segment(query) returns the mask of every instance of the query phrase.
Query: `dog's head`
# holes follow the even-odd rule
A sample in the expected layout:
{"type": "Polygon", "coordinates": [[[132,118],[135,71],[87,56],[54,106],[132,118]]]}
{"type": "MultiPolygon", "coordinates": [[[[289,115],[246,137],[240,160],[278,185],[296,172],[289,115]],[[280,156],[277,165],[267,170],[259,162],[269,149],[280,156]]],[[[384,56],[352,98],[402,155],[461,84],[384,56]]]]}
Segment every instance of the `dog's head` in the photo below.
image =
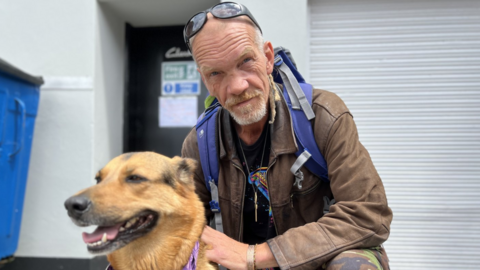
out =
{"type": "Polygon", "coordinates": [[[120,248],[152,231],[159,230],[159,224],[167,222],[170,226],[163,226],[171,228],[176,226],[172,220],[179,220],[171,217],[188,218],[191,213],[188,208],[189,203],[195,195],[193,179],[193,172],[196,165],[195,160],[176,157],[172,159],[152,152],[140,152],[123,154],[113,159],[96,174],[97,185],[91,187],[79,192],[65,201],[65,206],[68,211],[68,214],[76,225],[83,226],[97,225],[99,227],[92,233],[83,233],[83,238],[90,252],[96,254],[106,254],[120,248]]]}

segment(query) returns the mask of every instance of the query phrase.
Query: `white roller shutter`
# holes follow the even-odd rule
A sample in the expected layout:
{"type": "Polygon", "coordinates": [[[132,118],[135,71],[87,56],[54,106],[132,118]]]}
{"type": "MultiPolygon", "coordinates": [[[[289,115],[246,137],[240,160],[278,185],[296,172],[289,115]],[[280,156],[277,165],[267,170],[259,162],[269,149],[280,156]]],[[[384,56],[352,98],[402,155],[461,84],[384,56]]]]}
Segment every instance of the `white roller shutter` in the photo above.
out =
{"type": "Polygon", "coordinates": [[[426,0],[410,1],[334,0],[328,1],[310,1],[310,80],[314,86],[337,93],[346,103],[353,114],[358,127],[361,141],[369,151],[384,182],[389,202],[394,214],[390,237],[385,246],[390,258],[392,270],[410,269],[480,269],[480,0],[426,0]]]}

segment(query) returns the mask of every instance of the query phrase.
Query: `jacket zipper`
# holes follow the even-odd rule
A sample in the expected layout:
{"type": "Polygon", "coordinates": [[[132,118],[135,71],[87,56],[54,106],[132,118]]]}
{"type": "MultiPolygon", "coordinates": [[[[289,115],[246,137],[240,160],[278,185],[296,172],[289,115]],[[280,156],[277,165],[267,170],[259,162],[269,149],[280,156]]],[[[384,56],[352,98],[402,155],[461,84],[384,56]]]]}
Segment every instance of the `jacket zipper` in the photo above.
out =
{"type": "MultiPolygon", "coordinates": [[[[281,95],[281,97],[285,103],[287,107],[287,111],[288,113],[291,125],[290,126],[291,133],[293,137],[295,146],[297,150],[299,149],[296,141],[296,137],[295,132],[293,126],[293,121],[290,110],[288,107],[289,106],[286,100],[286,99],[282,93],[281,95]]],[[[293,208],[293,196],[297,194],[298,193],[292,193],[290,197],[290,200],[291,208],[293,208]]],[[[272,210],[272,216],[273,214],[273,208],[272,210]]]]}
{"type": "MultiPolygon", "coordinates": [[[[275,221],[273,209],[271,201],[272,201],[271,193],[269,193],[270,201],[270,206],[272,210],[272,217],[276,234],[278,237],[278,231],[277,226],[275,221]]],[[[268,175],[268,171],[271,167],[272,166],[276,163],[276,158],[274,158],[274,159],[270,165],[268,167],[266,171],[266,179],[268,187],[270,187],[269,179],[268,175]]]]}
{"type": "Polygon", "coordinates": [[[242,172],[244,185],[243,187],[242,198],[241,209],[240,222],[240,226],[238,240],[242,242],[242,238],[241,238],[243,231],[243,212],[245,196],[246,184],[246,177],[244,172],[243,169],[233,162],[232,161],[233,166],[238,169],[242,172]]]}
{"type": "Polygon", "coordinates": [[[291,208],[293,208],[293,197],[296,196],[302,196],[307,195],[311,193],[316,190],[319,185],[320,185],[322,180],[320,179],[318,179],[316,183],[309,189],[305,191],[299,192],[292,192],[291,197],[290,195],[290,200],[291,208]]]}

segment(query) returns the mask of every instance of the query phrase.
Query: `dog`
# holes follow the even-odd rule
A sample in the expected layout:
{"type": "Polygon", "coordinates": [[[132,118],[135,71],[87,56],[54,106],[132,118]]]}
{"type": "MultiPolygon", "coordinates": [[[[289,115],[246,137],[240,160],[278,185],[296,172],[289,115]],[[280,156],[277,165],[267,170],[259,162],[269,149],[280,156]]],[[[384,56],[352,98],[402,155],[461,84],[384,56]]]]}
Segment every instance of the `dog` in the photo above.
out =
{"type": "Polygon", "coordinates": [[[219,268],[214,264],[209,262],[205,255],[207,245],[200,241],[200,237],[206,223],[204,206],[195,192],[193,177],[196,161],[192,159],[176,157],[171,158],[152,152],[138,152],[120,155],[112,160],[95,175],[97,184],[79,192],[65,201],[65,206],[73,222],[79,226],[98,225],[97,229],[92,233],[83,233],[83,238],[89,252],[96,255],[107,254],[107,258],[114,270],[156,270],[161,269],[170,270],[181,269],[189,265],[196,264],[196,269],[207,270],[219,268]],[[192,250],[198,250],[198,254],[192,254],[192,250]]]}

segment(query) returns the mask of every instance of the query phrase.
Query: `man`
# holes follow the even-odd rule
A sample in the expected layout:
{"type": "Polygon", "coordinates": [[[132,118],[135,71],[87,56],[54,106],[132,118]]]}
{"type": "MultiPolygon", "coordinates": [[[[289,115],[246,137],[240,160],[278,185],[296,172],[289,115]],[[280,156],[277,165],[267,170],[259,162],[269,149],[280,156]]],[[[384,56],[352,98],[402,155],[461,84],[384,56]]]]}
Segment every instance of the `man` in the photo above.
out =
{"type": "MultiPolygon", "coordinates": [[[[323,182],[307,170],[302,168],[304,175],[303,188],[294,187],[295,176],[288,171],[296,158],[295,153],[297,149],[288,108],[271,76],[274,65],[274,52],[271,42],[263,42],[259,25],[245,7],[234,3],[220,3],[207,11],[197,14],[187,23],[184,33],[186,42],[197,64],[199,73],[211,96],[215,96],[223,107],[219,112],[218,131],[219,163],[219,195],[225,235],[207,226],[202,236],[203,241],[213,247],[206,255],[210,260],[231,269],[257,269],[279,267],[283,269],[388,269],[388,260],[381,245],[388,237],[392,214],[388,205],[383,185],[365,148],[361,145],[352,116],[340,98],[330,92],[314,89],[312,107],[316,117],[312,123],[315,139],[328,165],[330,183],[323,182]]],[[[205,204],[208,218],[213,217],[208,205],[211,198],[199,165],[195,175],[197,193],[205,204]]],[[[199,160],[196,132],[192,130],[185,140],[182,149],[182,156],[199,160]]]]}

